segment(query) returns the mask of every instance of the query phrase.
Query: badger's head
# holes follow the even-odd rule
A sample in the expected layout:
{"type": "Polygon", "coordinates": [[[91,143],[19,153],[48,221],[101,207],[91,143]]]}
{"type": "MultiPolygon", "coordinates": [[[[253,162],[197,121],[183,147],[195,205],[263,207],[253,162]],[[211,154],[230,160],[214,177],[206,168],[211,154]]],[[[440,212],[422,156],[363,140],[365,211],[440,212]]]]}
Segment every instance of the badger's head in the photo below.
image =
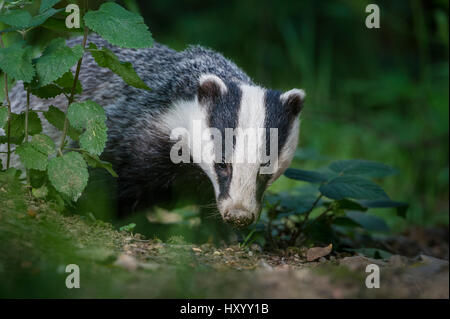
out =
{"type": "MultiPolygon", "coordinates": [[[[197,95],[194,101],[178,106],[178,118],[188,118],[192,121],[186,128],[190,135],[190,161],[195,163],[206,173],[213,185],[218,209],[224,221],[235,227],[245,227],[257,220],[261,211],[264,190],[283,173],[290,164],[297,146],[299,133],[299,124],[298,116],[302,108],[305,95],[303,90],[293,89],[284,93],[255,86],[233,82],[227,82],[215,75],[205,74],[199,78],[197,95]]],[[[181,154],[175,148],[172,154],[181,154]]],[[[175,132],[172,138],[180,134],[175,132]]]]}

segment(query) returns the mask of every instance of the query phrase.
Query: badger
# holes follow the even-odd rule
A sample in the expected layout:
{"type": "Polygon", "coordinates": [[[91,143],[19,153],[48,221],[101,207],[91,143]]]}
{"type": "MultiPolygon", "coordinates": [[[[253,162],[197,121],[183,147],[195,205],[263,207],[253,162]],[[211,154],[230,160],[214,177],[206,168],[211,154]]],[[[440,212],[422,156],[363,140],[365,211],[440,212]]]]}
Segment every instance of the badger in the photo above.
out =
{"type": "MultiPolygon", "coordinates": [[[[258,219],[261,211],[264,191],[286,170],[292,160],[298,143],[300,121],[298,116],[302,109],[305,96],[304,90],[294,89],[284,92],[261,87],[232,62],[219,53],[201,46],[191,46],[180,52],[158,43],[147,49],[126,49],[113,46],[98,36],[89,34],[87,43],[93,43],[98,47],[105,47],[112,51],[121,61],[130,62],[140,77],[151,90],[143,90],[129,86],[118,76],[108,69],[99,67],[89,53],[84,54],[79,78],[83,88],[82,94],[76,97],[77,101],[91,100],[103,106],[107,117],[108,138],[102,158],[110,162],[117,173],[117,193],[119,213],[135,211],[143,207],[154,205],[168,192],[177,180],[187,176],[192,185],[185,186],[187,190],[197,185],[199,179],[209,180],[214,196],[213,201],[224,222],[236,227],[245,227],[258,219]],[[231,149],[221,153],[229,154],[210,161],[192,161],[175,163],[171,157],[174,145],[180,141],[180,137],[174,139],[173,130],[182,128],[193,136],[193,124],[194,120],[205,128],[214,128],[224,136],[228,128],[234,130],[231,149]],[[246,150],[241,146],[248,140],[241,129],[257,128],[269,133],[269,129],[276,131],[276,156],[269,158],[260,155],[253,161],[237,162],[238,153],[246,150]],[[262,174],[262,168],[275,163],[276,167],[269,173],[262,174]]],[[[64,96],[44,100],[31,96],[31,106],[33,110],[47,110],[51,104],[66,112],[67,102],[64,96]]],[[[12,110],[15,114],[24,111],[26,98],[23,86],[20,82],[10,92],[12,110]]],[[[257,140],[252,142],[265,147],[257,149],[258,155],[270,153],[269,134],[258,134],[257,140]]],[[[48,123],[40,112],[44,133],[59,141],[62,133],[48,123]]],[[[81,44],[81,37],[67,40],[69,46],[81,44]]],[[[214,143],[212,150],[223,147],[225,143],[214,143]]]]}

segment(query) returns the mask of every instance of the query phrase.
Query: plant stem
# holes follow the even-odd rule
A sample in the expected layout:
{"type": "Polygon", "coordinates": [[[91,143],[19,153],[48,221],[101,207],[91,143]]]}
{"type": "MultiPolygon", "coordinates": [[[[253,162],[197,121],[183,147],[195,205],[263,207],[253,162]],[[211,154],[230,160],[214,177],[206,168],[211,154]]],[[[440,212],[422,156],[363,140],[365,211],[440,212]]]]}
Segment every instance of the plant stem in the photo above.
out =
{"type": "MultiPolygon", "coordinates": [[[[27,91],[26,103],[25,120],[25,138],[24,143],[28,142],[29,133],[28,132],[29,124],[29,120],[30,100],[30,89],[28,86],[27,91]]],[[[29,170],[28,169],[25,170],[26,174],[27,186],[26,186],[30,191],[31,185],[30,181],[29,170]]]]}
{"type": "Polygon", "coordinates": [[[296,240],[303,230],[305,224],[309,217],[309,216],[314,209],[317,205],[320,200],[323,196],[321,193],[316,199],[309,210],[306,212],[303,220],[299,225],[294,233],[291,238],[289,242],[290,245],[296,244],[295,243],[296,240]]]}
{"type": "MultiPolygon", "coordinates": [[[[77,64],[75,73],[73,87],[72,85],[71,93],[68,99],[68,104],[67,109],[65,115],[65,119],[64,124],[63,133],[58,151],[58,156],[62,156],[62,150],[64,149],[65,139],[66,141],[67,132],[69,125],[67,114],[68,109],[73,102],[80,71],[83,57],[83,55],[79,60],[77,64]]],[[[82,45],[84,51],[86,45],[88,32],[88,29],[85,25],[84,29],[84,33],[82,45]]]]}
{"type": "MultiPolygon", "coordinates": [[[[6,168],[7,170],[10,166],[11,152],[11,143],[10,139],[11,131],[11,103],[9,98],[8,85],[8,77],[5,71],[4,74],[4,90],[7,106],[8,119],[7,124],[7,150],[6,155],[7,153],[7,158],[6,168]]],[[[2,35],[0,33],[0,44],[1,48],[4,48],[4,44],[2,35]]]]}

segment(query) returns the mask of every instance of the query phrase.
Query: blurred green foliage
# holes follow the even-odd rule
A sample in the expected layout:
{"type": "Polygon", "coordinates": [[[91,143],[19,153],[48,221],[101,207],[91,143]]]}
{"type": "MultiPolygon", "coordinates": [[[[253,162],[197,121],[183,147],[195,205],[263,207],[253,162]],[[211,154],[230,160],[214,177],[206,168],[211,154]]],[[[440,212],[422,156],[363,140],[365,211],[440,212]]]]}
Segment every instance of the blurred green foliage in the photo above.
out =
{"type": "MultiPolygon", "coordinates": [[[[381,29],[366,29],[364,22],[366,17],[365,8],[370,1],[345,0],[337,1],[299,1],[295,0],[275,1],[236,0],[209,2],[201,1],[156,0],[152,1],[135,1],[157,41],[182,51],[189,44],[200,44],[219,51],[242,67],[255,81],[263,86],[285,90],[295,87],[305,88],[307,100],[302,119],[300,149],[292,166],[300,168],[318,168],[335,159],[360,158],[379,161],[397,168],[401,171],[400,177],[387,179],[381,183],[388,193],[411,204],[406,223],[392,211],[375,212],[386,218],[392,229],[400,230],[411,224],[427,225],[448,224],[449,208],[449,171],[448,130],[449,126],[448,63],[449,46],[448,31],[448,1],[378,1],[381,15],[381,29]]],[[[283,177],[273,185],[272,190],[288,190],[300,184],[283,177]]]]}

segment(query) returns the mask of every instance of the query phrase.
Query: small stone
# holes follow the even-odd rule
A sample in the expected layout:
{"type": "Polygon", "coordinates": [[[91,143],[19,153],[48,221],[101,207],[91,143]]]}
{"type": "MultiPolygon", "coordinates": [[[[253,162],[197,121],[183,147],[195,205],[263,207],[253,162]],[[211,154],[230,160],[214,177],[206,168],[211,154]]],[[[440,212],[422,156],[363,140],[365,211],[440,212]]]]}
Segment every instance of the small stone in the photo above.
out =
{"type": "Polygon", "coordinates": [[[273,267],[268,264],[264,259],[263,259],[259,260],[259,261],[257,265],[258,267],[263,269],[272,271],[273,269],[273,267]]]}
{"type": "Polygon", "coordinates": [[[135,271],[138,267],[138,263],[136,259],[134,257],[127,254],[122,253],[117,259],[114,264],[115,265],[126,269],[130,271],[135,271]]]}

